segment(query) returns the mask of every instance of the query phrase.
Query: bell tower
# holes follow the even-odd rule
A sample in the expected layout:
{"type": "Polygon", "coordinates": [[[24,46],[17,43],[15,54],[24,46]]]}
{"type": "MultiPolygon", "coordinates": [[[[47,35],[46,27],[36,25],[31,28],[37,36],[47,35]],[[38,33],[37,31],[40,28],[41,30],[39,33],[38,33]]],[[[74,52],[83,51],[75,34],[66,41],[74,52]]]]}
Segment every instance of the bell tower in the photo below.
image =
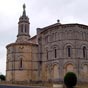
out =
{"type": "Polygon", "coordinates": [[[19,18],[18,27],[18,33],[16,42],[27,42],[28,41],[30,37],[29,32],[30,24],[29,19],[26,15],[26,10],[25,9],[26,7],[24,3],[23,8],[23,13],[21,17],[19,18]]]}

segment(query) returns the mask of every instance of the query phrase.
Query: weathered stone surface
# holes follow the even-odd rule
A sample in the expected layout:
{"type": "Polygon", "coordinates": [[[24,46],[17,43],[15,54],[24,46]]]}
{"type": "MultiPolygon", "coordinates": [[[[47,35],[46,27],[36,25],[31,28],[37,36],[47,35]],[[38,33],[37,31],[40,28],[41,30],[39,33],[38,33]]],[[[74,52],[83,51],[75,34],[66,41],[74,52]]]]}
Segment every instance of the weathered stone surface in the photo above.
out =
{"type": "Polygon", "coordinates": [[[19,20],[18,27],[18,33],[16,42],[11,44],[7,45],[7,60],[6,73],[6,77],[7,81],[28,81],[26,82],[33,81],[47,81],[51,82],[51,81],[55,82],[60,81],[58,82],[62,82],[65,74],[69,71],[76,73],[79,82],[80,81],[87,81],[88,83],[88,26],[80,24],[64,24],[58,23],[42,28],[38,28],[37,31],[37,35],[31,38],[30,39],[29,29],[30,23],[28,17],[22,15],[19,20]]]}

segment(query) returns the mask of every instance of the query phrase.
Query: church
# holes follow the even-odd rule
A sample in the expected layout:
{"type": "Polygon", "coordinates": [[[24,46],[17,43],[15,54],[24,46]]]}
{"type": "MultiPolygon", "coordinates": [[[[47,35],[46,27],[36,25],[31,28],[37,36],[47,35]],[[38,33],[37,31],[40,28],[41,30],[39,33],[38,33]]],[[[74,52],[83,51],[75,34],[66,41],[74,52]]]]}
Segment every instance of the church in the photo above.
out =
{"type": "Polygon", "coordinates": [[[23,11],[22,15],[19,19],[18,26],[18,31],[17,38],[15,42],[7,45],[6,47],[7,51],[6,72],[6,81],[13,82],[19,82],[23,81],[26,82],[37,81],[50,82],[48,81],[57,82],[63,82],[63,79],[66,73],[69,72],[73,72],[77,75],[78,81],[84,82],[88,82],[88,27],[87,25],[75,23],[67,24],[60,23],[59,19],[56,23],[42,28],[38,28],[36,29],[37,33],[35,36],[31,37],[30,34],[30,24],[28,16],[26,15],[26,11],[25,9],[26,7],[24,3],[23,7],[23,11]]]}

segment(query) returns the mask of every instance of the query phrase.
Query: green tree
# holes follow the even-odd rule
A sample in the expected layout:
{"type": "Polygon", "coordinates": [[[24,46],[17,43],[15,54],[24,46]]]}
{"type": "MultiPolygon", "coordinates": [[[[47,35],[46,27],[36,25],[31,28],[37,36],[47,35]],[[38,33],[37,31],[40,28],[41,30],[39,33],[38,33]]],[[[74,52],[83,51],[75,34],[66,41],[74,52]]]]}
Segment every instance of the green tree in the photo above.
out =
{"type": "Polygon", "coordinates": [[[5,81],[5,75],[1,74],[0,77],[1,81],[5,81]]]}
{"type": "Polygon", "coordinates": [[[65,75],[64,80],[64,84],[65,84],[67,88],[73,88],[77,83],[77,78],[76,74],[72,72],[69,72],[65,75]]]}

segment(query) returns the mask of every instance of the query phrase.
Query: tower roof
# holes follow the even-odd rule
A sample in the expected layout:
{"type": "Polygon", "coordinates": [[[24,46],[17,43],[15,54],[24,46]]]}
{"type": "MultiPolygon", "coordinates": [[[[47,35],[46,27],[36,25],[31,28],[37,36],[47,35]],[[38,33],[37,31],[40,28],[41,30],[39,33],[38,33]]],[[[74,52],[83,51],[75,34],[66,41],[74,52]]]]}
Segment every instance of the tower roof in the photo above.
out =
{"type": "Polygon", "coordinates": [[[30,26],[29,19],[26,15],[26,10],[25,9],[26,7],[24,3],[23,6],[23,11],[22,15],[19,19],[18,26],[18,33],[16,42],[29,42],[30,37],[29,32],[30,29],[29,28],[30,26]]]}
{"type": "Polygon", "coordinates": [[[26,17],[26,9],[25,11],[26,6],[27,5],[23,4],[23,11],[22,15],[19,19],[19,23],[22,22],[28,22],[29,24],[29,19],[27,15],[26,17]]]}

